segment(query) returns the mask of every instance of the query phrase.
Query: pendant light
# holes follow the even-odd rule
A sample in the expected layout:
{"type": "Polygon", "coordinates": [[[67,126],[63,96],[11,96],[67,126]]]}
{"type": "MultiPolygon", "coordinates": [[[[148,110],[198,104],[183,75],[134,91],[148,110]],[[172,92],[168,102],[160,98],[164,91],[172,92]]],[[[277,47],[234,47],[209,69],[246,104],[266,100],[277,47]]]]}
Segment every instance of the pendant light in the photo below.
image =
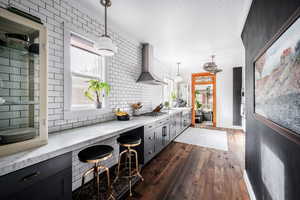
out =
{"type": "Polygon", "coordinates": [[[179,67],[181,63],[179,62],[177,63],[178,67],[178,70],[175,78],[175,82],[177,82],[178,83],[183,81],[183,79],[180,75],[179,71],[179,67]]]}
{"type": "Polygon", "coordinates": [[[98,51],[100,55],[105,56],[113,56],[116,52],[117,54],[117,47],[113,42],[112,40],[107,33],[107,8],[112,6],[111,0],[101,0],[100,3],[104,6],[105,10],[105,31],[104,35],[101,36],[99,43],[99,47],[98,51]]]}
{"type": "Polygon", "coordinates": [[[214,61],[215,55],[213,55],[211,56],[212,60],[211,62],[208,62],[203,65],[203,69],[208,72],[216,74],[216,73],[224,71],[222,69],[218,69],[218,67],[214,61]]]}

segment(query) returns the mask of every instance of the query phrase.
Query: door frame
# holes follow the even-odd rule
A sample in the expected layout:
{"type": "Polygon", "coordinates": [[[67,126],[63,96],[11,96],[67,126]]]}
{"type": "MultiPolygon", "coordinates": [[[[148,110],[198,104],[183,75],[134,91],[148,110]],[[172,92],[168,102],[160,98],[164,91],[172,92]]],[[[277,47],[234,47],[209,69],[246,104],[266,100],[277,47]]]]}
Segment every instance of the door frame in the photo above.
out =
{"type": "Polygon", "coordinates": [[[192,92],[191,96],[192,100],[192,126],[195,126],[195,89],[196,85],[205,85],[209,84],[213,85],[213,127],[216,127],[217,120],[216,117],[216,113],[217,109],[216,104],[216,75],[208,72],[205,72],[201,73],[193,73],[191,78],[192,92]],[[199,77],[211,77],[212,81],[201,82],[197,82],[195,79],[199,77]]]}

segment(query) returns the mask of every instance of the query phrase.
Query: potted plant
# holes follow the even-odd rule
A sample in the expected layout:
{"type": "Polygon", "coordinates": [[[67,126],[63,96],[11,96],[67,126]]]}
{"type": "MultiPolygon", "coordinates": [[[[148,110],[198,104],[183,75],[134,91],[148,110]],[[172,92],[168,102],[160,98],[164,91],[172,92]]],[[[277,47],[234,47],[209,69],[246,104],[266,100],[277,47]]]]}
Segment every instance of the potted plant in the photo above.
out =
{"type": "Polygon", "coordinates": [[[165,101],[164,104],[164,106],[168,109],[170,109],[170,105],[169,101],[165,101]]]}
{"type": "Polygon", "coordinates": [[[108,96],[110,91],[110,86],[108,83],[100,81],[101,80],[89,80],[88,83],[89,85],[87,91],[85,91],[84,95],[90,100],[95,102],[96,108],[98,109],[102,108],[102,99],[105,95],[108,96]],[[104,91],[105,93],[102,92],[104,91]]]}
{"type": "Polygon", "coordinates": [[[196,101],[196,110],[199,111],[200,111],[200,110],[202,106],[202,105],[197,99],[196,101]]]}
{"type": "Polygon", "coordinates": [[[171,94],[172,103],[173,107],[175,107],[177,103],[176,101],[177,97],[176,93],[173,91],[171,94]]]}

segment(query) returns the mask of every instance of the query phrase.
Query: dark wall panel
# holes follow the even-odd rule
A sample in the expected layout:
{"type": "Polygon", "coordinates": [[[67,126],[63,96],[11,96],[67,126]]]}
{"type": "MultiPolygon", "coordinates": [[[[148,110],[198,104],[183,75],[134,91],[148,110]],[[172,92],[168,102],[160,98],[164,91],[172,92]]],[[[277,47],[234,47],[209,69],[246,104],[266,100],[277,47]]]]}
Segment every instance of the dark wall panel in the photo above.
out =
{"type": "Polygon", "coordinates": [[[255,193],[257,200],[275,200],[279,199],[286,200],[295,200],[300,198],[300,146],[273,130],[254,118],[253,113],[254,109],[253,72],[253,61],[260,51],[266,44],[278,31],[294,12],[300,7],[300,0],[254,0],[251,7],[242,35],[243,42],[246,50],[246,110],[246,170],[255,193]]]}
{"type": "Polygon", "coordinates": [[[234,67],[233,70],[233,125],[236,126],[241,126],[242,124],[241,109],[242,85],[242,67],[234,67]]]}

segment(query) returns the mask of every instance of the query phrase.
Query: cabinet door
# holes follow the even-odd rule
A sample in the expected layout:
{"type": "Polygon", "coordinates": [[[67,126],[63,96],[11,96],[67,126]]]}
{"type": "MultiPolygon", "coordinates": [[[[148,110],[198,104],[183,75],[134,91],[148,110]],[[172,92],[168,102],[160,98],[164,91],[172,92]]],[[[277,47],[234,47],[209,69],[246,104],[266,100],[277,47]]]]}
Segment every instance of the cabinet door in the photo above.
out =
{"type": "Polygon", "coordinates": [[[71,200],[72,198],[71,194],[72,188],[72,182],[71,184],[72,176],[72,169],[71,168],[65,170],[38,183],[28,188],[23,191],[16,194],[17,196],[12,199],[17,200],[22,200],[26,199],[35,200],[42,200],[40,199],[47,200],[71,200]]]}
{"type": "Polygon", "coordinates": [[[192,121],[192,112],[190,110],[189,115],[189,120],[188,118],[189,122],[188,120],[189,123],[189,127],[191,125],[192,121]]]}
{"type": "Polygon", "coordinates": [[[163,125],[162,128],[162,146],[163,148],[169,144],[170,139],[169,128],[169,123],[168,125],[167,123],[163,125]]]}
{"type": "Polygon", "coordinates": [[[48,134],[47,105],[47,76],[47,33],[46,28],[47,27],[21,16],[8,11],[0,7],[0,31],[1,35],[0,50],[0,97],[5,101],[0,103],[0,111],[8,111],[1,114],[0,133],[1,137],[0,144],[0,157],[4,156],[35,147],[47,144],[48,134]],[[10,35],[17,32],[19,39],[12,35],[10,35]],[[2,42],[4,35],[6,42],[2,42]],[[2,77],[8,77],[9,74],[9,79],[2,77]]]}
{"type": "Polygon", "coordinates": [[[176,136],[178,136],[181,132],[182,128],[181,113],[178,113],[176,116],[176,136]]]}
{"type": "Polygon", "coordinates": [[[2,188],[0,195],[0,199],[7,200],[42,200],[40,199],[47,200],[71,200],[72,190],[72,155],[73,154],[69,153],[37,164],[17,171],[4,176],[0,177],[0,188],[2,188]]]}
{"type": "Polygon", "coordinates": [[[188,127],[190,124],[189,120],[190,122],[189,117],[189,113],[188,113],[184,115],[183,120],[183,125],[184,129],[188,127]]]}
{"type": "Polygon", "coordinates": [[[162,139],[163,141],[162,134],[162,126],[158,127],[155,129],[155,150],[156,154],[160,152],[162,150],[163,146],[163,142],[162,139]]]}
{"type": "Polygon", "coordinates": [[[170,140],[174,140],[176,136],[176,122],[175,125],[173,124],[170,125],[170,140]]]}
{"type": "Polygon", "coordinates": [[[170,120],[170,132],[169,130],[170,134],[170,140],[173,140],[176,136],[176,119],[175,115],[173,115],[170,120]]]}
{"type": "Polygon", "coordinates": [[[152,159],[155,155],[155,131],[153,128],[152,130],[146,131],[144,134],[144,162],[145,164],[152,159]]]}

